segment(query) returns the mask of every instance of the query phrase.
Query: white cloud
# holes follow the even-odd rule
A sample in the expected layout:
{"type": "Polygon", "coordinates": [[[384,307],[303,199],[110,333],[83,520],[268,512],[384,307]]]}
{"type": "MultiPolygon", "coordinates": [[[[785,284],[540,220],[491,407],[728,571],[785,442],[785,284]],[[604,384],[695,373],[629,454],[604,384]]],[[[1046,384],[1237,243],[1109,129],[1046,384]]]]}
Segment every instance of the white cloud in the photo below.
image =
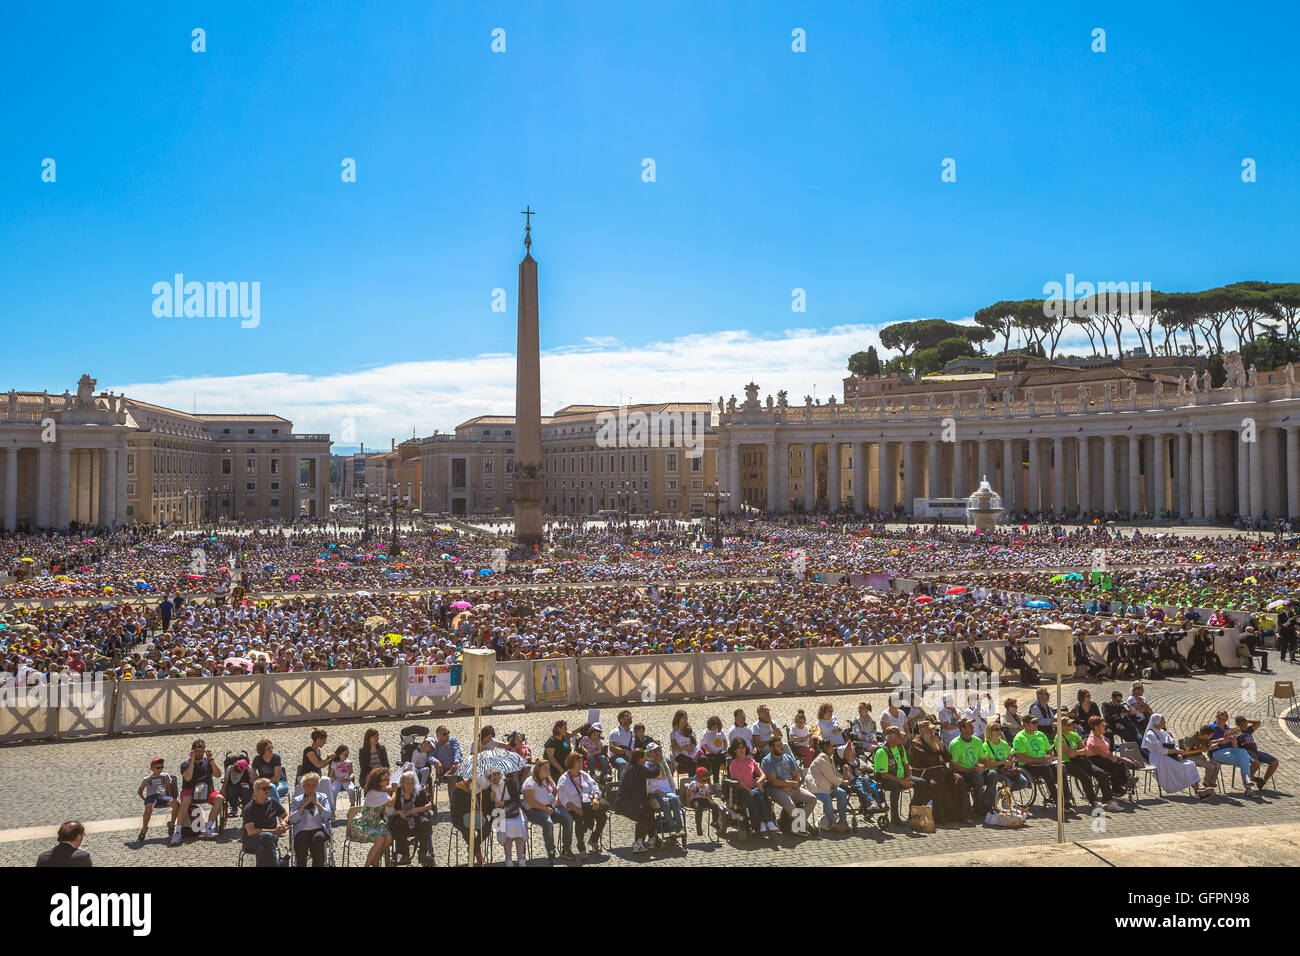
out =
{"type": "MultiPolygon", "coordinates": [[[[196,399],[199,412],[277,413],[293,421],[296,432],[328,432],[339,444],[345,418],[353,419],[357,439],[372,447],[388,447],[389,441],[449,431],[462,421],[480,414],[514,414],[515,355],[484,354],[463,359],[406,362],[326,375],[279,372],[237,376],[188,378],[112,386],[129,397],[187,411],[196,399]]],[[[876,330],[864,325],[847,325],[826,329],[792,329],[770,337],[734,330],[697,334],[642,346],[600,345],[605,339],[587,339],[583,344],[544,351],[541,362],[543,413],[574,403],[615,404],[619,402],[716,401],[719,395],[743,397],[744,384],[758,382],[762,396],[787,388],[793,402],[815,391],[818,398],[840,393],[848,355],[872,345],[881,348],[876,330]]]]}
{"type": "MultiPolygon", "coordinates": [[[[276,413],[293,421],[296,432],[327,432],[341,445],[345,419],[352,419],[357,440],[372,448],[387,448],[390,441],[448,431],[467,419],[481,414],[514,414],[515,355],[488,353],[463,359],[404,362],[327,375],[280,372],[236,376],[190,378],[110,386],[130,397],[182,410],[190,409],[196,397],[199,412],[276,413]]],[[[841,395],[848,355],[872,345],[885,357],[876,329],[865,325],[843,325],[825,329],[793,328],[768,337],[734,329],[700,334],[639,346],[626,346],[598,336],[542,353],[542,407],[544,414],[570,404],[615,404],[625,402],[697,401],[715,403],[720,395],[744,397],[743,387],[752,380],[760,386],[760,398],[786,388],[792,404],[801,404],[804,394],[841,395]]],[[[1088,352],[1086,338],[1080,344],[1072,337],[1061,343],[1061,350],[1088,352]]]]}

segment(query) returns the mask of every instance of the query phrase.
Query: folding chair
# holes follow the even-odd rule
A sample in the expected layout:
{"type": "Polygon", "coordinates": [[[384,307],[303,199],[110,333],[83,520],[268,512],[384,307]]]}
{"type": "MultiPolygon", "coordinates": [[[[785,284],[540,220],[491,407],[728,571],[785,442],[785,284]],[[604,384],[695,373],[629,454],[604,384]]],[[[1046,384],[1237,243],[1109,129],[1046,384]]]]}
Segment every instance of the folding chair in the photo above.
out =
{"type": "Polygon", "coordinates": [[[1276,700],[1287,700],[1293,708],[1297,701],[1293,681],[1275,681],[1272,694],[1266,700],[1267,713],[1271,716],[1276,716],[1276,700]]]}
{"type": "MultiPolygon", "coordinates": [[[[1126,757],[1140,764],[1135,773],[1143,779],[1144,792],[1149,792],[1151,781],[1155,780],[1159,796],[1163,799],[1163,791],[1161,787],[1153,765],[1149,764],[1143,757],[1138,745],[1131,742],[1119,742],[1114,755],[1121,757],[1126,757]]],[[[1134,790],[1132,799],[1136,800],[1136,794],[1134,790]]]]}
{"type": "MultiPolygon", "coordinates": [[[[245,859],[248,858],[254,862],[250,865],[255,865],[256,858],[254,854],[249,852],[244,849],[243,840],[243,834],[240,835],[239,852],[236,865],[239,869],[245,866],[245,859]]],[[[285,839],[288,835],[289,830],[285,833],[276,838],[276,850],[277,866],[285,855],[285,839]]],[[[292,865],[292,856],[289,863],[292,865]]]]}

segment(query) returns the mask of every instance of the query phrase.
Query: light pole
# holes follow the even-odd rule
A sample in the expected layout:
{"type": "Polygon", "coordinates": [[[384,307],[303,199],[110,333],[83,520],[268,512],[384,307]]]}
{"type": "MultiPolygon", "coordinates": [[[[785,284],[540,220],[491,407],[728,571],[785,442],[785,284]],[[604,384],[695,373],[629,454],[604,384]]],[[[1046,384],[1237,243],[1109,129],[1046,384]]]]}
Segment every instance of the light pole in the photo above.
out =
{"type": "Polygon", "coordinates": [[[715,477],[713,492],[706,495],[711,498],[714,505],[713,538],[712,547],[717,548],[722,548],[722,538],[720,528],[720,502],[723,497],[729,497],[729,493],[720,492],[718,479],[715,477]]]}
{"type": "Polygon", "coordinates": [[[392,490],[392,538],[388,551],[389,557],[397,557],[401,553],[397,527],[398,498],[396,491],[400,487],[398,483],[393,483],[390,487],[392,490]]]}

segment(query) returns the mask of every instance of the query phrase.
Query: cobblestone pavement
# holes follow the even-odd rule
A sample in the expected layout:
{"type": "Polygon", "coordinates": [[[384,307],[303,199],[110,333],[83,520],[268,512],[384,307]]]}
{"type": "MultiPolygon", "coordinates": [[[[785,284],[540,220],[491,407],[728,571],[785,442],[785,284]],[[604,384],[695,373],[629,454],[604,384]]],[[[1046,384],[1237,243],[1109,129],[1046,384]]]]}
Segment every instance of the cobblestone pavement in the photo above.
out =
{"type": "MultiPolygon", "coordinates": [[[[303,724],[273,728],[249,727],[72,741],[19,744],[0,748],[0,865],[28,865],[53,842],[53,826],[72,816],[88,824],[86,844],[98,866],[233,866],[240,848],[234,823],[217,840],[166,847],[165,815],[158,813],[145,843],[137,844],[140,805],[135,793],[153,755],[163,755],[175,773],[193,738],[201,735],[218,757],[228,750],[252,750],[255,740],[268,735],[290,770],[297,765],[311,728],[303,724]]],[[[1154,787],[1133,806],[1106,818],[1103,829],[1087,816],[1066,819],[1066,840],[1081,841],[1168,832],[1300,822],[1295,769],[1300,758],[1300,722],[1287,727],[1265,714],[1265,701],[1276,678],[1300,680],[1300,665],[1276,664],[1278,675],[1236,674],[1155,681],[1148,685],[1148,698],[1177,737],[1192,732],[1221,708],[1265,720],[1256,736],[1259,746],[1282,760],[1273,788],[1255,800],[1223,794],[1203,802],[1184,794],[1159,800],[1154,787]]],[[[630,853],[631,827],[626,820],[614,817],[612,849],[590,865],[834,865],[1012,846],[1030,847],[1056,841],[1055,818],[1038,806],[1023,829],[1008,831],[976,826],[944,827],[930,836],[860,825],[856,832],[811,839],[785,836],[775,843],[744,840],[730,835],[720,844],[691,834],[686,857],[669,849],[643,858],[630,853]]],[[[358,748],[365,727],[376,726],[394,758],[399,728],[410,722],[447,723],[465,748],[472,736],[472,714],[326,723],[330,748],[342,742],[358,748]]],[[[697,730],[715,713],[729,726],[731,711],[742,706],[752,720],[759,698],[627,705],[657,738],[665,735],[674,710],[687,709],[697,730]]],[[[886,690],[822,695],[803,694],[767,698],[779,723],[789,722],[800,707],[813,719],[817,702],[830,700],[842,721],[854,714],[858,700],[869,700],[877,714],[885,706],[886,690]]],[[[554,721],[562,716],[574,727],[586,717],[584,708],[495,712],[484,717],[502,735],[521,728],[538,753],[554,721]]],[[[445,863],[450,832],[443,790],[434,838],[439,866],[445,863]]],[[[1017,685],[1003,685],[998,699],[1012,693],[1026,704],[1031,695],[1017,685]]],[[[1121,683],[1090,685],[1099,701],[1121,683]]],[[[1063,700],[1072,705],[1079,682],[1064,685],[1063,700]]],[[[620,706],[608,706],[601,714],[608,727],[620,706]]],[[[342,827],[336,838],[336,856],[342,864],[342,827]]]]}

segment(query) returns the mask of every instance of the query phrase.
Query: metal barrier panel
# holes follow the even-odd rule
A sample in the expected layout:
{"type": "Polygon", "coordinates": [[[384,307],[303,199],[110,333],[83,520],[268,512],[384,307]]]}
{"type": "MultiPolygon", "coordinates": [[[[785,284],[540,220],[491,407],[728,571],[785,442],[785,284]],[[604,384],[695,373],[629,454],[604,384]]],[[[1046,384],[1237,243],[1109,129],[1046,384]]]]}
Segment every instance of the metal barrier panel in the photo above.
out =
{"type": "Polygon", "coordinates": [[[703,655],[701,696],[731,697],[752,694],[786,694],[808,689],[811,685],[809,673],[809,656],[803,648],[785,650],[751,651],[703,655]]]}
{"type": "Polygon", "coordinates": [[[396,668],[301,672],[265,675],[266,685],[262,696],[261,720],[268,723],[288,721],[309,721],[350,717],[394,715],[398,713],[400,682],[405,679],[406,669],[396,668]]]}
{"type": "Polygon", "coordinates": [[[264,675],[237,675],[206,678],[185,678],[162,680],[135,680],[118,682],[114,730],[120,733],[171,730],[257,723],[261,721],[264,675]]]}
{"type": "Polygon", "coordinates": [[[614,658],[583,658],[581,662],[581,703],[588,704],[683,699],[702,696],[697,681],[697,655],[650,655],[614,658]]]}

